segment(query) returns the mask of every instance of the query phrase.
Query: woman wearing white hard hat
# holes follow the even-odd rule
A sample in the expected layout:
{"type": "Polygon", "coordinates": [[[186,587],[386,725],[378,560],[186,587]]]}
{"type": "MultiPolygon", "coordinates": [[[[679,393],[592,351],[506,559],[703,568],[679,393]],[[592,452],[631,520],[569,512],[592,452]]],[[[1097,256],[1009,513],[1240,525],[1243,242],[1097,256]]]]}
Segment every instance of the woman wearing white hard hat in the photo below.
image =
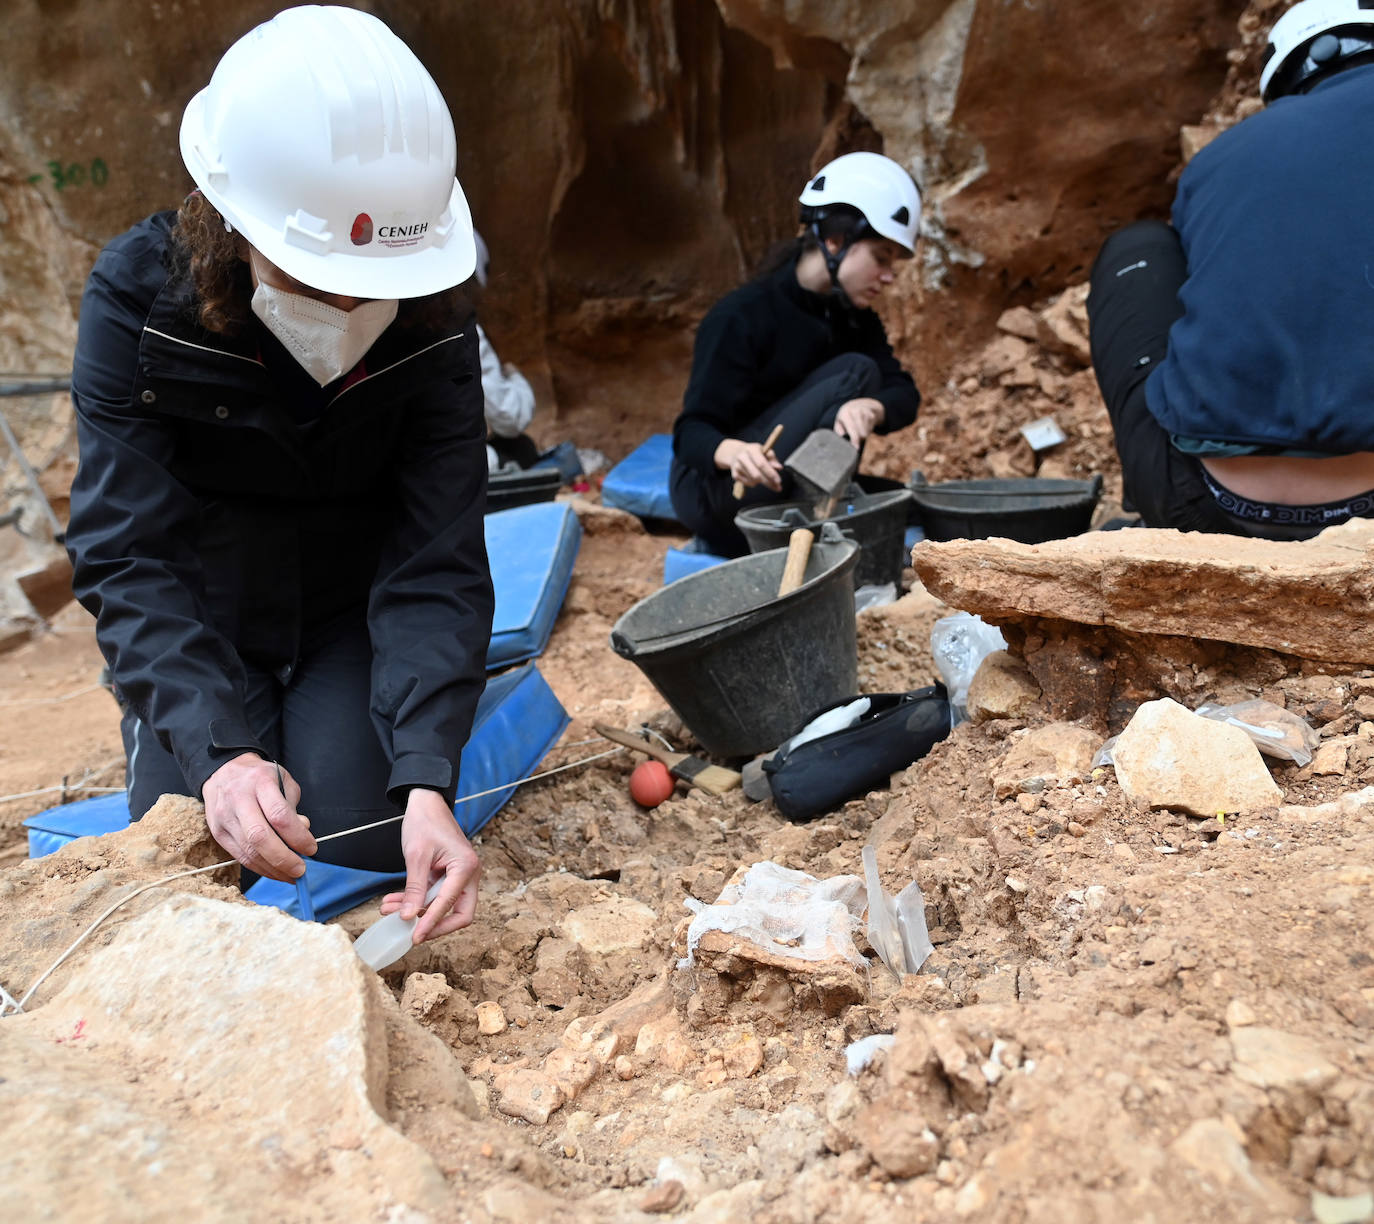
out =
{"type": "Polygon", "coordinates": [[[800,197],[803,232],[755,279],[725,296],[703,319],[696,336],[692,370],[681,413],[675,423],[670,487],[675,514],[707,550],[725,556],[743,555],[749,547],[733,521],[740,508],[789,496],[782,462],[814,429],[832,429],[859,447],[872,433],[887,433],[913,423],[920,400],[913,381],[894,356],[873,305],[894,280],[896,261],[913,256],[919,229],[920,197],[912,178],[895,161],[874,153],[858,152],[834,159],[809,181],[800,197]],[[777,424],[784,428],[771,453],[763,445],[777,424]],[[733,498],[735,481],[745,486],[743,500],[733,498]]]}
{"type": "Polygon", "coordinates": [[[486,465],[476,337],[456,287],[474,272],[471,217],[456,178],[453,123],[436,86],[416,57],[379,19],[350,9],[309,6],[286,10],[236,41],[184,112],[181,153],[197,188],[177,212],[157,213],[111,243],[97,261],[84,294],[72,383],[81,452],[67,537],[78,596],[97,619],[97,635],[123,709],[131,814],[139,819],[162,792],[203,796],[211,832],[249,871],[289,881],[304,872],[302,856],[407,876],[406,890],[383,903],[413,917],[432,881],[445,882],[416,927],[416,941],[467,924],[475,907],[478,861],[452,816],[458,764],[482,689],[493,602],[483,534],[486,465]],[[398,822],[317,844],[316,836],[394,817],[398,822]]]}

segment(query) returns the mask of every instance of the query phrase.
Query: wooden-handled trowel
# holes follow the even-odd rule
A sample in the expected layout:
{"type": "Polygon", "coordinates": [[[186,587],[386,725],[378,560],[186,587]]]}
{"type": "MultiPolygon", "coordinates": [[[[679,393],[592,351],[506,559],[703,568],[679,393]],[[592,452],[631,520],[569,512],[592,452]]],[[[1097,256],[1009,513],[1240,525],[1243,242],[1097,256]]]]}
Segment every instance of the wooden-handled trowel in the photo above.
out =
{"type": "Polygon", "coordinates": [[[783,465],[796,480],[802,495],[813,502],[815,519],[830,518],[840,497],[844,496],[858,464],[860,451],[832,429],[816,429],[791,454],[783,465]]]}

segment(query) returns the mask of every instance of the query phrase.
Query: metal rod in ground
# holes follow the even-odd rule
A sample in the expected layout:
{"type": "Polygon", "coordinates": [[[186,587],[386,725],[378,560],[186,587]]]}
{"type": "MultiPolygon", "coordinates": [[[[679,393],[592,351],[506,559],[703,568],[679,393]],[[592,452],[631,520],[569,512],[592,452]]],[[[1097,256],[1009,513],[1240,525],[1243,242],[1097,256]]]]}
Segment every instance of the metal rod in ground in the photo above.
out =
{"type": "Polygon", "coordinates": [[[42,488],[36,473],[28,461],[2,409],[0,412],[0,430],[3,434],[21,469],[42,506],[51,524],[54,537],[60,537],[63,529],[42,488]]]}

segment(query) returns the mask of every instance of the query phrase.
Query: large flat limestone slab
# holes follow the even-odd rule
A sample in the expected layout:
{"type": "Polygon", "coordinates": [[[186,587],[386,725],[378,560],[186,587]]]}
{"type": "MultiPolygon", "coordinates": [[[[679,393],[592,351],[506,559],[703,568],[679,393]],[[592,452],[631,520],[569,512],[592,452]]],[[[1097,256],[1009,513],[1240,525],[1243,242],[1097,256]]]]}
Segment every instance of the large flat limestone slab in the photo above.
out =
{"type": "Polygon", "coordinates": [[[359,961],[341,929],[298,922],[276,911],[182,896],[139,916],[81,965],[58,995],[34,1012],[0,1021],[0,1183],[17,1218],[128,1221],[291,1219],[442,1219],[448,1206],[444,1178],[430,1156],[383,1120],[389,1057],[381,988],[359,961]]]}
{"type": "Polygon", "coordinates": [[[996,622],[1043,618],[1150,634],[1227,642],[1331,662],[1369,662],[1374,652],[1374,522],[1357,520],[1298,544],[1166,530],[1136,529],[1091,534],[1032,546],[1001,539],[917,543],[912,563],[924,587],[948,604],[996,622]]]}

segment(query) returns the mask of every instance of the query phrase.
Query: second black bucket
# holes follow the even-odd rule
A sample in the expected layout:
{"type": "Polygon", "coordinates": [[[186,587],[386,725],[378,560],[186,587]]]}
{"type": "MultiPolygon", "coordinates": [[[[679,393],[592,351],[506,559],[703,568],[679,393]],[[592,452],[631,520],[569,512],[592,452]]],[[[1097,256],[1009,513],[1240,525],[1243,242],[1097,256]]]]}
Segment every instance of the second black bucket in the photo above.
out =
{"type": "Polygon", "coordinates": [[[771,550],[730,561],[676,580],[633,606],[614,625],[610,644],[618,654],[635,662],[710,755],[728,758],[750,756],[776,747],[816,709],[857,692],[857,650],[853,575],[860,547],[827,525],[812,550],[801,587],[782,597],[776,595],[788,550],[771,550]]]}
{"type": "Polygon", "coordinates": [[[486,514],[534,503],[554,500],[562,484],[562,477],[557,467],[535,467],[521,470],[499,471],[488,476],[486,514]]]}
{"type": "Polygon", "coordinates": [[[745,536],[753,553],[786,546],[792,530],[804,525],[817,534],[823,522],[834,522],[841,532],[853,538],[862,550],[855,571],[855,586],[900,584],[902,570],[907,561],[904,538],[912,498],[909,490],[903,489],[869,494],[852,485],[847,497],[838,503],[835,514],[827,520],[815,520],[811,504],[803,501],[784,502],[747,508],[736,514],[735,524],[745,536]]]}
{"type": "Polygon", "coordinates": [[[1032,544],[1073,536],[1088,531],[1102,489],[1101,474],[1086,480],[1036,478],[955,480],[932,485],[915,473],[910,486],[927,540],[939,541],[999,537],[1032,544]]]}

